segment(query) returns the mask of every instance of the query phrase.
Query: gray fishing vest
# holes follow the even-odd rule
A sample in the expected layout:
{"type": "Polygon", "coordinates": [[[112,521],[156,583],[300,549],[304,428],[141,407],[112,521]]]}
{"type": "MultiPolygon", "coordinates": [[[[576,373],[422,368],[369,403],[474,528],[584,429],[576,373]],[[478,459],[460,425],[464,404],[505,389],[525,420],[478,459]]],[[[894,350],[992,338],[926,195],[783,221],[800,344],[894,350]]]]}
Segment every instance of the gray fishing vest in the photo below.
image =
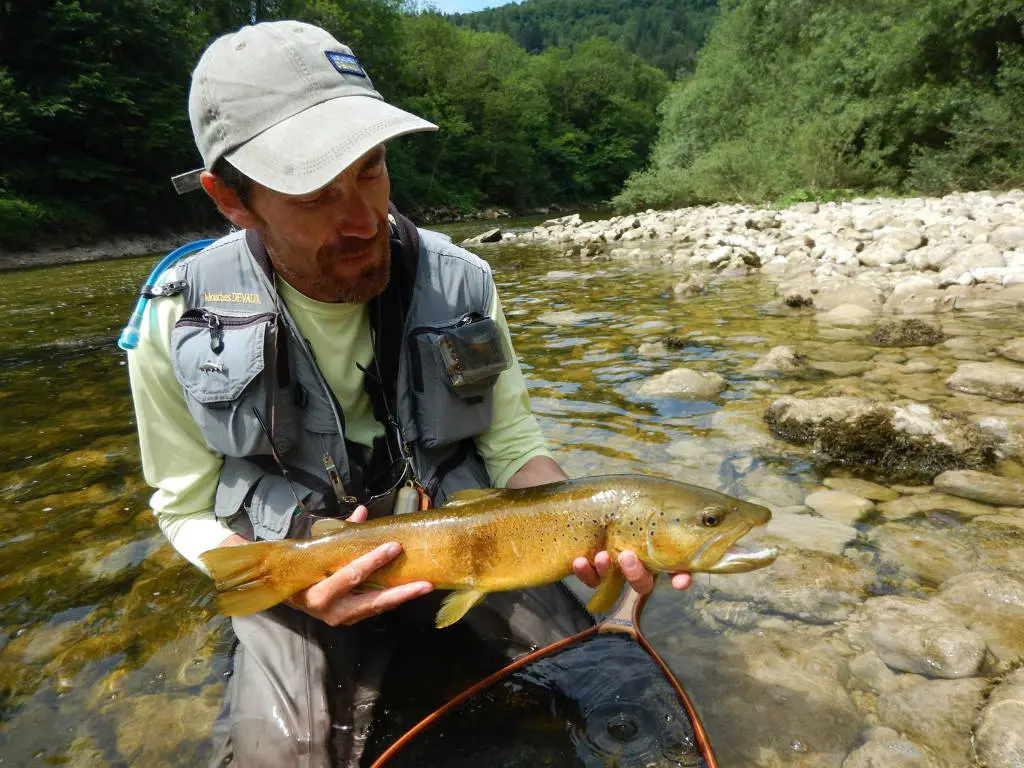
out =
{"type": "MultiPolygon", "coordinates": [[[[279,299],[263,245],[252,231],[232,233],[178,264],[163,284],[164,296],[180,292],[187,307],[171,333],[171,363],[184,391],[184,400],[210,449],[224,455],[213,512],[227,522],[246,512],[256,538],[272,540],[295,534],[299,508],[324,516],[346,514],[351,507],[352,469],[346,444],[344,416],[284,302],[279,299]]],[[[489,478],[471,438],[484,432],[491,422],[494,376],[462,391],[451,386],[437,341],[447,330],[478,319],[486,322],[495,289],[488,264],[436,233],[419,229],[419,250],[399,353],[394,417],[417,478],[435,504],[443,504],[448,495],[463,488],[490,486],[489,478]]],[[[394,280],[396,249],[392,247],[392,272],[394,280]]]]}

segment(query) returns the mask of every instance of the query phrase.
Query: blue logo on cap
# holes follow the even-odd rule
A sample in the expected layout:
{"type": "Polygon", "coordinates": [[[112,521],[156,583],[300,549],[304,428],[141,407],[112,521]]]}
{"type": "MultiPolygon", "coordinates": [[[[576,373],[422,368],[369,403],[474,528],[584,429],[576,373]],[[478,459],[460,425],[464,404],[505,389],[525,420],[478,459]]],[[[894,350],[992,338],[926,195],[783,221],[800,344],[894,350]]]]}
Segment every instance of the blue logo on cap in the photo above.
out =
{"type": "Polygon", "coordinates": [[[353,75],[366,78],[367,76],[357,59],[353,55],[339,52],[326,51],[325,54],[333,66],[339,73],[353,75]]]}

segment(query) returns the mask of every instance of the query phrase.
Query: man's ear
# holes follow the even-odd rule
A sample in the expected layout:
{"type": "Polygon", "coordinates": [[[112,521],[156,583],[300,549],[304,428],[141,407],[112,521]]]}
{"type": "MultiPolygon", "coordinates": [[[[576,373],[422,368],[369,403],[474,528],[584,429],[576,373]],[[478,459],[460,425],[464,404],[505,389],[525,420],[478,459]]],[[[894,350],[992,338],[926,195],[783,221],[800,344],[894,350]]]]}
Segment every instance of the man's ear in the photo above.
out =
{"type": "Polygon", "coordinates": [[[200,177],[200,182],[203,188],[216,205],[221,213],[230,221],[238,227],[244,229],[254,228],[260,221],[257,215],[243,203],[236,192],[222,182],[219,178],[209,171],[204,171],[200,177]]]}

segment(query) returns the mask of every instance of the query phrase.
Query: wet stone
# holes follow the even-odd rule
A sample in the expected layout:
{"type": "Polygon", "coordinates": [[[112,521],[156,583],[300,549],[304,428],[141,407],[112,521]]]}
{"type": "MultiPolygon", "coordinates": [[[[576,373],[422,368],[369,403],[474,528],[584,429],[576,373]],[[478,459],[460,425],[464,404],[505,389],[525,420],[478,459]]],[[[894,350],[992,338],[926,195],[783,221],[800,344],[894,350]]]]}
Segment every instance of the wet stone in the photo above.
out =
{"type": "Polygon", "coordinates": [[[956,391],[983,396],[1007,402],[1024,402],[1024,367],[1013,366],[1002,363],[968,363],[960,366],[946,382],[947,387],[956,391]]]}
{"type": "Polygon", "coordinates": [[[895,670],[933,677],[952,679],[974,676],[984,663],[987,649],[982,637],[965,626],[956,612],[943,603],[907,597],[888,596],[867,600],[860,614],[861,624],[851,631],[851,639],[856,643],[869,645],[889,667],[895,670]]]}
{"type": "Polygon", "coordinates": [[[993,514],[996,510],[991,506],[948,494],[931,492],[914,495],[905,496],[896,500],[879,504],[877,508],[880,514],[889,519],[893,520],[938,510],[943,511],[954,512],[967,518],[993,514]]]}
{"type": "Polygon", "coordinates": [[[809,494],[803,501],[806,505],[824,517],[849,523],[853,523],[873,511],[875,507],[874,503],[867,499],[846,491],[830,490],[823,490],[809,494]]]}
{"type": "Polygon", "coordinates": [[[1000,663],[1007,664],[1024,659],[1024,575],[1017,573],[1006,573],[983,571],[956,575],[944,583],[938,597],[940,601],[954,610],[966,626],[983,638],[988,648],[1000,663]]]}
{"type": "Polygon", "coordinates": [[[1024,483],[984,472],[967,470],[945,472],[937,476],[934,481],[935,488],[942,492],[991,505],[1020,507],[1024,505],[1024,483]]]}
{"type": "Polygon", "coordinates": [[[944,768],[944,763],[932,751],[901,736],[895,731],[887,728],[876,728],[864,744],[850,754],[842,764],[842,768],[944,768]]]}
{"type": "Polygon", "coordinates": [[[987,683],[978,677],[960,680],[942,680],[926,681],[906,690],[884,695],[879,699],[878,710],[880,723],[907,735],[914,741],[944,757],[950,766],[965,766],[970,764],[970,740],[972,728],[983,701],[987,683]]]}
{"type": "Polygon", "coordinates": [[[1024,669],[1019,669],[1000,682],[990,695],[974,731],[974,742],[976,754],[981,764],[988,768],[1019,768],[1024,765],[1024,669]]]}
{"type": "Polygon", "coordinates": [[[900,493],[885,486],[865,480],[850,478],[830,477],[823,480],[823,485],[833,490],[847,492],[877,502],[891,501],[899,498],[900,493]]]}
{"type": "Polygon", "coordinates": [[[699,371],[686,368],[677,368],[649,379],[642,383],[637,391],[639,395],[650,396],[668,396],[694,398],[715,397],[727,387],[727,380],[718,373],[699,371]]]}

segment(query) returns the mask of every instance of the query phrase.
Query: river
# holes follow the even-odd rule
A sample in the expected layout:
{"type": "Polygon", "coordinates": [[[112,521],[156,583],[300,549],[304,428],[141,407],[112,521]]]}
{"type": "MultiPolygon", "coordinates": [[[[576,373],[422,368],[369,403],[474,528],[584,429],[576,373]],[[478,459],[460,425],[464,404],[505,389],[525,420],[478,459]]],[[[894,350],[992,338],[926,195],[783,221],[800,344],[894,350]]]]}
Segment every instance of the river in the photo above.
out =
{"type": "MultiPolygon", "coordinates": [[[[226,620],[212,612],[209,582],[165,544],[146,505],[150,492],[141,477],[124,354],[114,345],[141,282],[155,261],[153,257],[7,272],[0,300],[0,660],[0,765],[200,765],[209,755],[210,726],[219,707],[230,640],[226,620]]],[[[675,477],[793,510],[824,478],[806,454],[771,438],[762,420],[766,405],[778,396],[843,386],[842,373],[828,381],[769,381],[749,373],[750,364],[777,344],[787,344],[824,363],[869,362],[881,353],[860,339],[823,333],[811,313],[778,312],[770,282],[759,277],[717,279],[703,295],[683,301],[673,296],[674,271],[665,266],[619,261],[575,263],[541,247],[491,246],[478,251],[491,262],[537,415],[558,459],[572,476],[629,472],[675,477]],[[637,384],[677,364],[716,371],[730,382],[724,395],[703,400],[640,396],[637,384]],[[639,355],[639,344],[660,337],[674,338],[672,360],[639,355]]],[[[810,537],[774,582],[700,578],[686,594],[661,586],[648,608],[645,628],[692,694],[726,766],[838,766],[872,726],[886,724],[877,702],[886,692],[856,673],[863,652],[847,631],[851,610],[870,597],[888,594],[928,597],[936,583],[911,563],[879,564],[871,530],[886,521],[871,518],[810,537]]],[[[1024,321],[1017,312],[957,314],[960,335],[991,341],[1024,335],[1024,321]]],[[[936,383],[956,366],[958,349],[936,349],[932,379],[911,378],[905,386],[931,402],[948,395],[936,383]]],[[[966,522],[954,514],[916,517],[925,537],[962,535],[966,522]]],[[[491,224],[441,226],[458,240],[491,224]]],[[[958,742],[938,758],[952,766],[966,744],[958,742]]],[[[1019,478],[1024,472],[1011,461],[999,471],[1019,478]]],[[[1021,546],[1008,532],[998,551],[1021,546]]],[[[889,379],[872,394],[894,397],[889,379]]]]}

